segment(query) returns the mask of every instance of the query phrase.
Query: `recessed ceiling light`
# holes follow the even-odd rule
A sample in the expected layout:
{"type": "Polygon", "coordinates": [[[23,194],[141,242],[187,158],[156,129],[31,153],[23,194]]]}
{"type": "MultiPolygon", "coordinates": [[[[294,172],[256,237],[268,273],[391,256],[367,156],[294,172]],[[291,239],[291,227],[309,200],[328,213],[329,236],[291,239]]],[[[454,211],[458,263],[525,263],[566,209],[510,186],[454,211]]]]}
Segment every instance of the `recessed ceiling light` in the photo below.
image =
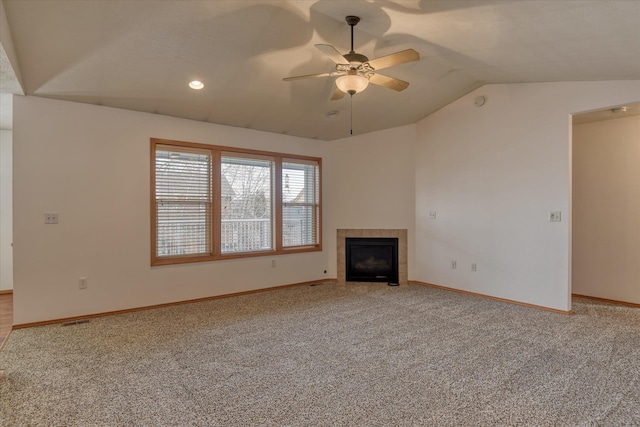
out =
{"type": "Polygon", "coordinates": [[[189,87],[196,90],[199,90],[204,88],[204,84],[200,81],[196,80],[189,82],[189,87]]]}

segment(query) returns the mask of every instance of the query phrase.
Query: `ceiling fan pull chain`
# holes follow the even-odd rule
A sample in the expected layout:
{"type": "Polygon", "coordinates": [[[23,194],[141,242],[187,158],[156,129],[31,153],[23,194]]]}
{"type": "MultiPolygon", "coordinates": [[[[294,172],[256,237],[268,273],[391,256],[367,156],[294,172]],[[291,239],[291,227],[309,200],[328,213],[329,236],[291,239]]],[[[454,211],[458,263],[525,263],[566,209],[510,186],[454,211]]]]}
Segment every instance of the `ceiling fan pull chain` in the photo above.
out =
{"type": "Polygon", "coordinates": [[[353,135],[353,96],[354,95],[350,94],[350,135],[353,135]]]}

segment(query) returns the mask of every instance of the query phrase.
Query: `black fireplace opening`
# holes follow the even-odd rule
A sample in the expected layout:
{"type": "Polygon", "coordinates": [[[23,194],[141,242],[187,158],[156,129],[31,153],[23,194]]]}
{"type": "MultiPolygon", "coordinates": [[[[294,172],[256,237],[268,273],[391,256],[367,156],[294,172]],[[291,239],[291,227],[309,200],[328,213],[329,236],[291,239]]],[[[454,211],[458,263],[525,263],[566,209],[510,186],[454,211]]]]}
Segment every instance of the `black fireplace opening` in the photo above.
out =
{"type": "Polygon", "coordinates": [[[345,244],[346,258],[346,281],[359,282],[387,282],[393,284],[398,284],[398,238],[346,238],[345,244]]]}

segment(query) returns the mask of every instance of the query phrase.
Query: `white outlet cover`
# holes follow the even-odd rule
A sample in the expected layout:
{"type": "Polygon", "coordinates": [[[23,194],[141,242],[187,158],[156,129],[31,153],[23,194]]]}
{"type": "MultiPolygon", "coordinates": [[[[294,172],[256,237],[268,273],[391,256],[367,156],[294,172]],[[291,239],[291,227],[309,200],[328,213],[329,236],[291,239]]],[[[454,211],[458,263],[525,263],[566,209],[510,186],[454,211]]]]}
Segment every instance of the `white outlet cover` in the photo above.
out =
{"type": "Polygon", "coordinates": [[[549,214],[549,222],[561,222],[561,211],[550,211],[549,214]]]}
{"type": "Polygon", "coordinates": [[[435,211],[430,211],[429,214],[429,219],[436,219],[437,217],[437,212],[435,211]]]}
{"type": "Polygon", "coordinates": [[[44,214],[44,223],[47,224],[57,224],[58,222],[58,213],[53,212],[49,212],[44,214]]]}

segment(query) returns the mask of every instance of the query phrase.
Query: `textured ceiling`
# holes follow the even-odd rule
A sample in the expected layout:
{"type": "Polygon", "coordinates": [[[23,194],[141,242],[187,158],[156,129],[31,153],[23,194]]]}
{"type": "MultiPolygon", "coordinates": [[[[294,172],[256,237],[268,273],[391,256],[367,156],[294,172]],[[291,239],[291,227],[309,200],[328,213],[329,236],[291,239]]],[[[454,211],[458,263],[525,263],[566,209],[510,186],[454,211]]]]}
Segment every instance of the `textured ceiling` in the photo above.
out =
{"type": "Polygon", "coordinates": [[[420,53],[421,60],[383,70],[383,74],[411,82],[406,91],[398,92],[373,85],[353,97],[353,131],[357,134],[413,123],[485,83],[640,79],[640,1],[605,0],[435,1],[352,0],[284,1],[113,1],[3,0],[23,91],[31,95],[102,105],[327,140],[349,136],[350,98],[330,102],[334,87],[334,77],[283,82],[282,77],[332,71],[335,64],[312,45],[319,43],[332,44],[343,54],[349,51],[350,35],[344,16],[353,14],[362,18],[355,30],[355,50],[372,59],[411,47],[420,53]],[[197,93],[186,86],[194,78],[203,81],[206,87],[197,93]],[[326,118],[328,111],[339,111],[336,117],[326,118]]]}

